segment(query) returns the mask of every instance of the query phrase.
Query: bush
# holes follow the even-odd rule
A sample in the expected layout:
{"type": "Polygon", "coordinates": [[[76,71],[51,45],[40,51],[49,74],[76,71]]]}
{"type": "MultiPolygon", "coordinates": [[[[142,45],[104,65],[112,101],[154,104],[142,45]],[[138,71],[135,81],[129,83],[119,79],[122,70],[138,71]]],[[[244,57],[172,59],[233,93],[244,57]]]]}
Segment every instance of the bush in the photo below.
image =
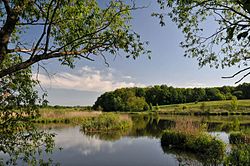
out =
{"type": "Polygon", "coordinates": [[[180,147],[186,148],[184,147],[186,142],[187,142],[187,138],[185,134],[180,132],[174,132],[170,130],[166,130],[162,136],[161,140],[161,144],[165,146],[169,146],[169,145],[179,148],[179,147],[182,148],[180,147]]]}
{"type": "Polygon", "coordinates": [[[164,146],[168,146],[189,151],[198,154],[200,157],[208,159],[205,159],[212,163],[216,163],[220,162],[223,158],[225,153],[225,144],[220,140],[219,140],[212,136],[204,132],[200,132],[196,134],[191,134],[178,131],[168,130],[167,129],[162,136],[161,140],[161,144],[164,146]]]}
{"type": "Polygon", "coordinates": [[[231,109],[232,111],[236,111],[238,108],[238,104],[237,97],[235,96],[233,96],[231,102],[231,109]]]}
{"type": "Polygon", "coordinates": [[[238,144],[245,143],[249,142],[249,139],[244,133],[240,132],[232,132],[231,134],[230,132],[229,138],[229,142],[232,144],[238,144]]]}
{"type": "Polygon", "coordinates": [[[204,113],[205,111],[206,106],[205,102],[202,102],[200,108],[204,113]]]}
{"type": "Polygon", "coordinates": [[[250,145],[248,144],[238,144],[235,146],[233,146],[229,155],[226,159],[224,165],[232,165],[249,166],[250,164],[250,145]]]}

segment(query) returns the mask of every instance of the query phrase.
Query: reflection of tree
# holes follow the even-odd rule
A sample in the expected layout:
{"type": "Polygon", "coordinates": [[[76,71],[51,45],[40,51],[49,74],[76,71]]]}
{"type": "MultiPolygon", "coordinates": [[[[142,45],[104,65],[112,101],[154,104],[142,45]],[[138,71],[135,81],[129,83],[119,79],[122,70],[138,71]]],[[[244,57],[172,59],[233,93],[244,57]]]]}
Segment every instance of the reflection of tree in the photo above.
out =
{"type": "Polygon", "coordinates": [[[160,137],[162,133],[162,131],[172,126],[174,122],[170,120],[161,120],[158,116],[142,115],[135,115],[137,116],[132,116],[133,126],[133,127],[130,133],[131,136],[147,136],[160,137]]]}
{"type": "Polygon", "coordinates": [[[15,165],[19,163],[26,163],[30,165],[49,165],[53,163],[51,159],[44,160],[45,154],[51,153],[54,147],[54,141],[53,139],[54,135],[44,131],[40,131],[34,127],[30,122],[23,123],[19,122],[14,124],[11,122],[8,126],[6,122],[4,127],[0,126],[0,151],[4,153],[8,157],[0,157],[0,165],[15,165]]]}
{"type": "Polygon", "coordinates": [[[199,166],[197,165],[202,165],[202,161],[201,163],[194,154],[181,151],[176,149],[172,149],[166,146],[162,146],[164,145],[160,146],[162,147],[163,152],[169,155],[174,155],[176,159],[179,163],[179,165],[194,165],[199,166]]]}
{"type": "Polygon", "coordinates": [[[110,141],[115,141],[120,139],[124,136],[127,135],[130,129],[126,129],[128,130],[118,130],[106,132],[85,132],[81,130],[81,132],[82,132],[86,135],[92,137],[96,137],[101,140],[110,141]]]}
{"type": "Polygon", "coordinates": [[[161,144],[162,149],[164,153],[172,155],[174,155],[176,159],[179,163],[179,165],[196,165],[194,166],[203,165],[218,165],[223,161],[221,161],[217,159],[212,159],[211,156],[205,156],[201,154],[196,154],[188,152],[186,152],[182,150],[172,148],[168,146],[165,146],[161,144]]]}

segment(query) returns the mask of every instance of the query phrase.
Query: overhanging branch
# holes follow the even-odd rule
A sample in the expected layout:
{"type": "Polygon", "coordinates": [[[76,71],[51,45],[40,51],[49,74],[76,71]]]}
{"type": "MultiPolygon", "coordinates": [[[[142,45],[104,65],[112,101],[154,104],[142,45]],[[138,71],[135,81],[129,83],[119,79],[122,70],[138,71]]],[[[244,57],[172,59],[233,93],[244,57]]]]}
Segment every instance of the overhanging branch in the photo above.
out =
{"type": "MultiPolygon", "coordinates": [[[[246,70],[250,70],[250,67],[248,67],[246,68],[241,70],[234,74],[235,75],[230,76],[222,77],[224,79],[228,79],[233,78],[242,73],[243,72],[248,71],[246,70]]],[[[234,83],[236,84],[240,82],[246,77],[249,75],[250,75],[250,72],[249,72],[246,74],[237,81],[234,83]]]]}

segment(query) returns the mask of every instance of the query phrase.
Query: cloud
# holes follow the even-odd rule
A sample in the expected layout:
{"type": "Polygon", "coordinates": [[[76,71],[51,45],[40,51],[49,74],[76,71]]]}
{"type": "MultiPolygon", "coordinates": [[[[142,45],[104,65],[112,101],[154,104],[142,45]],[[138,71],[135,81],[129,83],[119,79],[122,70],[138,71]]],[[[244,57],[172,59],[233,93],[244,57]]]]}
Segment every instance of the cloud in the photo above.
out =
{"type": "Polygon", "coordinates": [[[130,76],[115,76],[115,70],[109,70],[105,72],[96,69],[88,66],[84,66],[79,70],[75,73],[71,73],[65,72],[58,73],[53,76],[49,77],[48,75],[44,74],[39,74],[39,82],[40,80],[42,86],[49,88],[71,89],[83,91],[87,91],[100,92],[109,91],[113,90],[117,88],[128,87],[134,87],[136,86],[141,87],[145,85],[133,82],[129,79],[127,78],[133,78],[130,76]]]}

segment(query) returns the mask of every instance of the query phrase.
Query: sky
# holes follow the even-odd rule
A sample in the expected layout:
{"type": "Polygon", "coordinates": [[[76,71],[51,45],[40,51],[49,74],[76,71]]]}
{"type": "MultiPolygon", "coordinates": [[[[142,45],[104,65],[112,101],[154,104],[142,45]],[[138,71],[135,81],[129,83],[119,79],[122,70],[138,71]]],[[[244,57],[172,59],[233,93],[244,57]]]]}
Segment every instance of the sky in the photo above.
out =
{"type": "MultiPolygon", "coordinates": [[[[69,106],[80,105],[80,106],[93,105],[96,100],[102,93],[123,87],[143,87],[163,84],[176,87],[210,87],[227,85],[234,86],[237,79],[222,79],[221,76],[230,76],[240,69],[236,67],[221,69],[216,69],[207,67],[199,68],[198,63],[195,59],[185,58],[183,49],[178,45],[183,39],[183,35],[174,23],[166,18],[166,27],[161,27],[157,18],[151,17],[151,13],[160,10],[156,3],[148,3],[150,7],[132,12],[133,16],[132,24],[135,31],[141,35],[142,40],[149,41],[148,49],[152,50],[151,57],[151,61],[147,56],[142,55],[135,60],[125,58],[125,56],[118,56],[114,57],[108,54],[106,56],[110,67],[105,64],[102,58],[97,58],[95,62],[92,62],[84,60],[76,62],[75,68],[71,69],[65,66],[61,66],[59,62],[55,60],[42,61],[43,66],[46,67],[47,72],[39,72],[39,79],[43,88],[48,92],[49,105],[65,105],[69,106]]],[[[210,29],[216,28],[213,24],[208,24],[205,28],[210,29]]],[[[37,65],[33,66],[34,77],[36,74],[37,65]]],[[[242,82],[250,82],[249,76],[242,82]]],[[[39,86],[38,91],[42,91],[39,86]]]]}

